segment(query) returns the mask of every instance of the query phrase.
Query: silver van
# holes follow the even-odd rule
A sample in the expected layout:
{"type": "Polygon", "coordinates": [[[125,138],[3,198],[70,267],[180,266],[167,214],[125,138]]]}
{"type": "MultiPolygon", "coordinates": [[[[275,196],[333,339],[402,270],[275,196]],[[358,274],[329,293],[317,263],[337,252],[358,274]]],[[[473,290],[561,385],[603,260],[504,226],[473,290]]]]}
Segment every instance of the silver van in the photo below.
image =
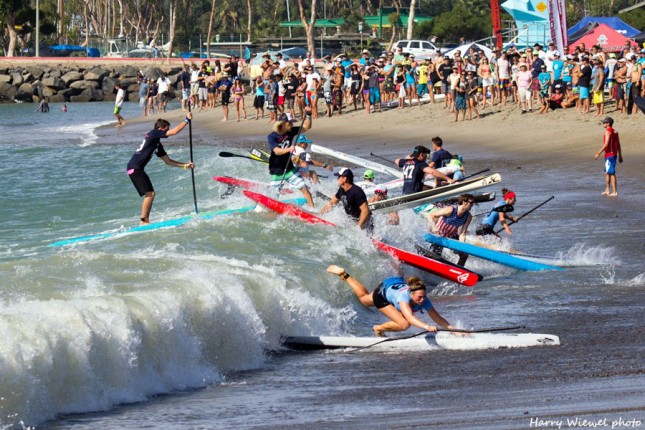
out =
{"type": "Polygon", "coordinates": [[[424,58],[429,57],[433,54],[441,52],[435,45],[428,41],[422,40],[400,40],[395,43],[394,48],[402,48],[403,53],[408,53],[412,54],[416,57],[424,58]]]}

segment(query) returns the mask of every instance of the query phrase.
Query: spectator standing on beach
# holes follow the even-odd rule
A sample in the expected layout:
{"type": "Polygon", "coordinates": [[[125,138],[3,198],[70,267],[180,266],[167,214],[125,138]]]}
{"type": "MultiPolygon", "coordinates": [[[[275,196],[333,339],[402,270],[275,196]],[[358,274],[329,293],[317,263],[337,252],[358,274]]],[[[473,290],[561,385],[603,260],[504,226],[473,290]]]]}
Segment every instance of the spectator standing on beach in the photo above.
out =
{"type": "Polygon", "coordinates": [[[452,72],[452,67],[450,57],[444,55],[443,59],[443,63],[438,66],[437,72],[442,82],[442,92],[444,95],[444,103],[443,108],[445,109],[451,105],[450,76],[452,72]]]}
{"type": "Polygon", "coordinates": [[[532,110],[531,83],[532,79],[531,72],[528,71],[526,64],[520,64],[520,70],[517,75],[518,94],[520,106],[523,114],[532,110]]]}
{"type": "Polygon", "coordinates": [[[600,116],[604,114],[604,97],[605,79],[605,75],[604,68],[600,59],[596,59],[598,60],[594,60],[595,68],[593,76],[593,89],[592,87],[593,102],[597,109],[596,116],[600,116]]]}
{"type": "Polygon", "coordinates": [[[606,182],[606,188],[602,195],[611,196],[613,197],[618,196],[616,172],[616,161],[622,163],[623,161],[621,148],[618,133],[613,128],[614,121],[611,117],[607,117],[602,120],[602,124],[605,128],[605,132],[603,138],[603,147],[595,154],[594,159],[598,159],[602,152],[604,152],[604,170],[606,182]],[[612,191],[609,190],[611,186],[612,191]]]}
{"type": "Polygon", "coordinates": [[[223,113],[223,117],[222,122],[226,122],[228,119],[229,110],[228,105],[230,104],[231,90],[233,84],[229,78],[223,76],[217,83],[216,86],[221,96],[221,104],[223,113]]]}
{"type": "Polygon", "coordinates": [[[190,84],[191,78],[190,73],[190,69],[189,65],[185,65],[183,70],[179,77],[179,81],[181,90],[181,107],[182,111],[186,111],[188,107],[186,103],[189,103],[190,91],[190,84]]]}
{"type": "Polygon", "coordinates": [[[262,78],[258,77],[256,81],[256,91],[253,104],[255,109],[255,120],[262,119],[264,118],[264,111],[265,93],[266,89],[264,80],[262,78]]]}
{"type": "Polygon", "coordinates": [[[466,71],[462,71],[458,82],[455,89],[456,90],[455,105],[455,121],[453,121],[457,123],[460,110],[462,114],[462,120],[464,122],[467,108],[466,96],[468,85],[466,78],[466,71]]]}
{"type": "Polygon", "coordinates": [[[539,99],[541,103],[541,107],[537,113],[544,113],[548,109],[549,97],[549,92],[551,85],[551,74],[547,70],[547,65],[541,65],[542,72],[538,76],[538,81],[540,86],[540,90],[539,99]]]}
{"type": "Polygon", "coordinates": [[[473,110],[479,119],[480,117],[477,107],[477,95],[479,87],[478,80],[473,71],[467,71],[467,87],[466,98],[469,117],[469,120],[472,120],[472,116],[473,110]]]}
{"type": "Polygon", "coordinates": [[[167,104],[168,103],[170,87],[171,83],[165,72],[162,72],[157,80],[158,90],[158,94],[160,105],[160,109],[162,112],[166,112],[167,104]]]}
{"type": "Polygon", "coordinates": [[[147,78],[143,78],[139,86],[139,104],[142,109],[143,116],[148,116],[148,101],[150,86],[147,78]]]}
{"type": "Polygon", "coordinates": [[[497,61],[497,66],[495,70],[499,88],[500,96],[501,107],[505,107],[507,98],[509,91],[511,83],[510,79],[511,65],[508,59],[506,52],[502,52],[500,57],[497,61]]]}
{"type": "Polygon", "coordinates": [[[589,59],[587,56],[583,56],[582,61],[582,65],[580,69],[580,75],[578,79],[578,85],[581,103],[581,112],[586,114],[590,112],[590,89],[592,73],[592,69],[589,63],[589,59]]]}
{"type": "Polygon", "coordinates": [[[120,114],[125,97],[125,92],[122,87],[120,83],[116,83],[114,86],[116,93],[115,106],[114,111],[114,115],[117,120],[117,124],[116,127],[121,127],[125,124],[125,120],[120,114]]]}
{"type": "Polygon", "coordinates": [[[234,103],[236,114],[236,118],[237,122],[240,122],[240,112],[242,112],[244,116],[243,120],[247,120],[247,114],[245,109],[244,100],[245,89],[242,83],[240,78],[235,78],[234,84],[231,90],[234,99],[234,103]]]}

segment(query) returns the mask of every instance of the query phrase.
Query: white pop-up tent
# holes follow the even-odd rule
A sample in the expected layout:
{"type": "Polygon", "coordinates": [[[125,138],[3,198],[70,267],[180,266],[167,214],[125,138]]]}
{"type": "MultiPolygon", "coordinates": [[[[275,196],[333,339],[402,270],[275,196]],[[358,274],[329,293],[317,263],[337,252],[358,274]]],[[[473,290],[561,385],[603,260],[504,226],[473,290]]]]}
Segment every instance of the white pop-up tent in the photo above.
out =
{"type": "Polygon", "coordinates": [[[470,42],[455,48],[443,54],[443,55],[448,57],[453,58],[456,51],[460,51],[462,57],[467,55],[471,47],[475,49],[475,51],[483,51],[485,56],[490,59],[493,55],[493,51],[489,48],[483,45],[474,42],[470,42]]]}

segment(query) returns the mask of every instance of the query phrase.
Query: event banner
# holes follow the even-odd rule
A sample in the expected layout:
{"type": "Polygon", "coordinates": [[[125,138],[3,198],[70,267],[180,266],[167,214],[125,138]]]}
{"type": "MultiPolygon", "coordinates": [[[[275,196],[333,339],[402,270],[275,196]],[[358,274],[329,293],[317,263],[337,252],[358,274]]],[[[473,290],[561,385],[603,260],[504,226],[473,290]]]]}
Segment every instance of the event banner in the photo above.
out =
{"type": "Polygon", "coordinates": [[[565,0],[548,0],[548,5],[549,23],[551,36],[551,40],[555,43],[557,49],[560,53],[564,52],[564,46],[568,45],[567,34],[567,28],[566,17],[565,0]]]}

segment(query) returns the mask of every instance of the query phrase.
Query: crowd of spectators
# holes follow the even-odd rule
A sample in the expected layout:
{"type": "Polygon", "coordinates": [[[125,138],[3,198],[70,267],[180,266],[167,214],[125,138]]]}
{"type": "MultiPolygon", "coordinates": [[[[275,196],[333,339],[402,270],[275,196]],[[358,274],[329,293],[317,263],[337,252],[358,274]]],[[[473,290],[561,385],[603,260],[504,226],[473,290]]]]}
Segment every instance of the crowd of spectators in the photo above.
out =
{"type": "MultiPolygon", "coordinates": [[[[313,117],[340,115],[347,109],[360,110],[369,115],[387,108],[407,108],[439,103],[455,120],[478,118],[487,111],[494,112],[506,109],[516,109],[519,114],[533,113],[545,114],[552,110],[572,108],[583,114],[604,115],[607,102],[614,104],[617,111],[628,114],[636,112],[636,98],[645,96],[645,50],[627,42],[620,52],[606,53],[598,46],[587,47],[580,45],[570,52],[567,46],[561,54],[551,42],[545,49],[539,44],[520,50],[511,43],[503,50],[495,49],[490,56],[473,46],[466,52],[455,51],[451,56],[434,55],[420,60],[398,48],[375,57],[366,49],[357,60],[344,53],[315,60],[310,53],[299,62],[286,62],[281,55],[259,54],[263,57],[259,67],[250,67],[243,60],[233,57],[222,64],[219,60],[187,65],[176,85],[182,94],[182,109],[186,110],[188,101],[198,112],[221,106],[224,121],[229,120],[229,105],[233,105],[237,122],[248,118],[245,104],[253,104],[255,120],[267,118],[274,123],[280,113],[287,113],[293,118],[302,117],[306,106],[311,106],[313,117]]],[[[166,87],[158,82],[150,87],[146,104],[150,112],[166,107],[159,99],[166,100],[154,87],[166,87]]]]}

